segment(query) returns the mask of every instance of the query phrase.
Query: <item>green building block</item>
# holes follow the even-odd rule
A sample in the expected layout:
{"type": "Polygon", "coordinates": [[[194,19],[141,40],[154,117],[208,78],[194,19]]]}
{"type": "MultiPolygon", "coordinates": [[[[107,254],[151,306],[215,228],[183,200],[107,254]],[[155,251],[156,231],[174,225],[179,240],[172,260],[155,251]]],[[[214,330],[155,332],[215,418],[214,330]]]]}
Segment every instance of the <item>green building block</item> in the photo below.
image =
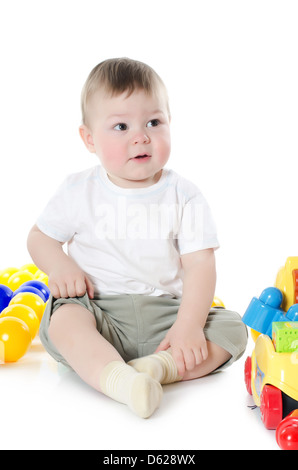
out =
{"type": "Polygon", "coordinates": [[[281,353],[290,353],[298,351],[298,322],[289,322],[272,322],[272,338],[273,342],[276,352],[281,353]]]}

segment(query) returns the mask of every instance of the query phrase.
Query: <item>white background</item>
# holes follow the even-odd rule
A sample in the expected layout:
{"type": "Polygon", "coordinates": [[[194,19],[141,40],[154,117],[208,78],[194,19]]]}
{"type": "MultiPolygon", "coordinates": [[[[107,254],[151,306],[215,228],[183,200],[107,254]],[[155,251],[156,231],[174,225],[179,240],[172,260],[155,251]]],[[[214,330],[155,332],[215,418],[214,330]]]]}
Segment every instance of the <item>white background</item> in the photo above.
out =
{"type": "MultiPolygon", "coordinates": [[[[12,0],[0,2],[1,73],[0,78],[0,180],[1,202],[0,269],[10,266],[20,266],[30,261],[26,246],[27,233],[50,196],[67,174],[85,169],[97,163],[96,157],[85,150],[78,133],[80,121],[80,92],[88,73],[98,62],[111,57],[126,56],[149,63],[162,77],[168,89],[172,114],[172,156],[168,166],[196,182],[208,200],[217,223],[221,247],[217,254],[218,276],[217,295],[223,299],[227,307],[243,313],[251,298],[273,283],[278,269],[289,256],[298,255],[297,219],[298,93],[298,3],[293,0],[233,0],[184,0],[130,0],[124,1],[76,0],[12,0]]],[[[188,448],[182,436],[181,448],[188,448]]],[[[214,446],[220,446],[220,435],[214,446]]]]}

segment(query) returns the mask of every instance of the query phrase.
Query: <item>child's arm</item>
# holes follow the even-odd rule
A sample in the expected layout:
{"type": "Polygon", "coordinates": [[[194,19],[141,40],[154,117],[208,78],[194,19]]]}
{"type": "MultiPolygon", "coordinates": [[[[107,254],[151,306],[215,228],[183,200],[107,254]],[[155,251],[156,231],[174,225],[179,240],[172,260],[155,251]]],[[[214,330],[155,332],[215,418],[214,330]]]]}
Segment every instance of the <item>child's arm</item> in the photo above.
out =
{"type": "Polygon", "coordinates": [[[94,289],[92,283],[80,268],[63,250],[63,244],[40,231],[35,224],[28,235],[28,240],[27,244],[30,255],[37,266],[49,276],[49,288],[54,298],[65,297],[83,296],[87,291],[90,298],[94,296],[94,289]]]}
{"type": "Polygon", "coordinates": [[[181,260],[184,271],[183,293],[181,302],[176,321],[156,351],[156,352],[170,348],[178,369],[179,376],[183,376],[186,370],[191,370],[207,358],[208,354],[207,346],[205,336],[203,331],[213,300],[215,291],[216,277],[215,258],[213,249],[208,249],[186,254],[181,256],[181,260]]]}

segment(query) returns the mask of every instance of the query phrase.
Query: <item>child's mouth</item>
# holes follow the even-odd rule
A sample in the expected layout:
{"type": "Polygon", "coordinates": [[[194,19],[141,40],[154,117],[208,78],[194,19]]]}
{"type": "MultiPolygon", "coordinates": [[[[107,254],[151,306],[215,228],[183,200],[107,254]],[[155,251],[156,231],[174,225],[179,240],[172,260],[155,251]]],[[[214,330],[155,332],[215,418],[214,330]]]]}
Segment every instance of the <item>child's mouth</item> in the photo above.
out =
{"type": "Polygon", "coordinates": [[[146,161],[150,159],[151,157],[151,155],[145,154],[141,155],[139,155],[133,158],[133,160],[138,161],[146,161]]]}

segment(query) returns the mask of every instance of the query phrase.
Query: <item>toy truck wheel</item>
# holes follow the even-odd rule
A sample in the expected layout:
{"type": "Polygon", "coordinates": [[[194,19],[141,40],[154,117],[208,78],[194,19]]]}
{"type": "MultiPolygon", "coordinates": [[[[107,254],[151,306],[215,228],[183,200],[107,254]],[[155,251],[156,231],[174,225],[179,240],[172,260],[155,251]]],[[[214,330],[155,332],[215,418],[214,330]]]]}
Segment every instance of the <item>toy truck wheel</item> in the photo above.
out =
{"type": "Polygon", "coordinates": [[[245,362],[244,373],[245,383],[247,391],[250,395],[252,395],[251,380],[251,371],[252,363],[251,358],[252,357],[248,356],[245,362]]]}
{"type": "Polygon", "coordinates": [[[276,429],[278,425],[282,419],[282,408],[283,410],[282,401],[282,392],[277,388],[271,385],[264,385],[261,395],[261,403],[260,408],[262,421],[267,429],[276,429]]]}
{"type": "Polygon", "coordinates": [[[297,409],[280,422],[276,430],[276,439],[279,446],[282,450],[298,450],[298,410],[297,409]]]}

